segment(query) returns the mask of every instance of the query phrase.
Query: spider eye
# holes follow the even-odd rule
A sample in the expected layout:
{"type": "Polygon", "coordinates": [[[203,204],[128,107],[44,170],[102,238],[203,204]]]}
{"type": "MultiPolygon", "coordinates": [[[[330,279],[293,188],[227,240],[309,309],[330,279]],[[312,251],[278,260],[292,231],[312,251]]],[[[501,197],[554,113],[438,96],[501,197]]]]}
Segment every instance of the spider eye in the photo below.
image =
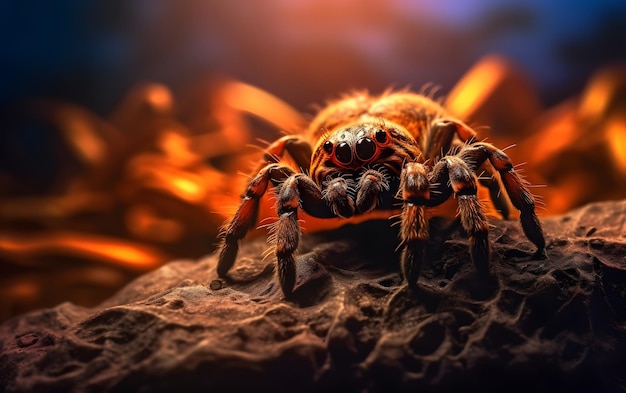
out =
{"type": "Polygon", "coordinates": [[[380,143],[382,143],[386,142],[387,138],[387,134],[385,130],[381,129],[380,129],[376,131],[375,136],[376,140],[380,143]]]}
{"type": "Polygon", "coordinates": [[[336,146],[335,151],[335,155],[338,161],[344,164],[349,164],[352,160],[352,152],[350,146],[345,142],[341,142],[336,146]]]}
{"type": "Polygon", "coordinates": [[[376,151],[376,145],[371,139],[367,138],[362,138],[356,142],[356,155],[360,160],[365,161],[373,157],[376,151]]]}
{"type": "Polygon", "coordinates": [[[332,142],[328,141],[327,141],[323,144],[323,148],[324,150],[327,154],[331,154],[333,149],[333,145],[332,142]]]}

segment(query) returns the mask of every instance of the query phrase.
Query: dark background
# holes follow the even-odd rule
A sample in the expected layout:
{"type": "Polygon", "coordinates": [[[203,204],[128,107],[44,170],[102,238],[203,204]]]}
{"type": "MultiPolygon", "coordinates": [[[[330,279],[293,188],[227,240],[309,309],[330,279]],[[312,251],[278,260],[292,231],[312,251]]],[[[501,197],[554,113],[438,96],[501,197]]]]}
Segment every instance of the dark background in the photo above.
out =
{"type": "MultiPolygon", "coordinates": [[[[104,1],[62,0],[54,1],[0,0],[0,119],[10,118],[17,108],[34,99],[48,98],[68,100],[107,118],[133,86],[147,82],[164,83],[178,97],[208,78],[231,77],[264,89],[303,111],[312,112],[312,106],[351,88],[367,88],[376,93],[388,87],[420,87],[433,82],[446,94],[469,68],[485,55],[499,53],[525,71],[546,108],[580,92],[591,75],[603,66],[626,60],[626,3],[622,0],[543,1],[455,0],[451,1],[299,0],[244,1],[190,0],[108,0],[104,1]]],[[[52,149],[54,133],[38,125],[0,120],[0,178],[29,178],[28,193],[44,193],[54,184],[60,165],[52,149]]]]}
{"type": "Polygon", "coordinates": [[[447,91],[469,67],[484,55],[496,52],[506,56],[526,70],[538,88],[544,104],[549,105],[580,91],[588,77],[600,66],[626,59],[626,2],[619,0],[548,1],[536,0],[527,1],[463,0],[445,1],[299,0],[244,1],[188,0],[110,0],[104,1],[62,0],[56,1],[0,0],[0,103],[5,110],[15,103],[33,97],[51,97],[68,99],[106,116],[132,86],[140,82],[153,81],[164,83],[177,92],[210,75],[227,75],[261,87],[301,109],[350,88],[382,89],[388,86],[419,86],[432,81],[447,91]]]}

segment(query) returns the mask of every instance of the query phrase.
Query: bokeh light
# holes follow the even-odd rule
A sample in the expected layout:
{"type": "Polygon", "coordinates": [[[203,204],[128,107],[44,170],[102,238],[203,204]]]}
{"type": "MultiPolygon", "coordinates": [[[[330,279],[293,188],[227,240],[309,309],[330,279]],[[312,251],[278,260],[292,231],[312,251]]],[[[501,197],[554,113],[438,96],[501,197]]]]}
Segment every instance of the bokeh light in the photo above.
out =
{"type": "MultiPolygon", "coordinates": [[[[626,174],[626,69],[626,3],[618,0],[551,1],[531,0],[376,1],[274,0],[259,2],[203,0],[135,0],[90,2],[71,0],[49,2],[11,0],[0,2],[0,272],[1,320],[34,307],[50,306],[67,299],[86,305],[94,305],[130,279],[173,258],[199,258],[214,250],[218,228],[233,210],[243,187],[263,144],[285,132],[298,130],[324,101],[356,88],[379,93],[389,87],[439,90],[452,113],[479,125],[479,132],[500,147],[517,146],[506,151],[521,164],[530,182],[548,186],[536,191],[547,202],[543,214],[556,214],[594,200],[626,197],[623,179],[626,174]]],[[[272,212],[269,203],[261,216],[272,212]]],[[[316,229],[313,220],[304,227],[316,229]]]]}

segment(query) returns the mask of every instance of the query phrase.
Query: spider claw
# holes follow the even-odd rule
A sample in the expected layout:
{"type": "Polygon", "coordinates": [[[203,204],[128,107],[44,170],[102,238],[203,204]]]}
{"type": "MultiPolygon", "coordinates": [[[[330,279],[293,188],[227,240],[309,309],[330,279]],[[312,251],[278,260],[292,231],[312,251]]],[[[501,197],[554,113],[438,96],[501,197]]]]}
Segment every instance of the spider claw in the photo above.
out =
{"type": "Polygon", "coordinates": [[[238,246],[236,240],[233,242],[228,242],[228,239],[223,245],[220,251],[217,266],[217,272],[218,276],[222,278],[225,277],[234,264],[238,251],[238,246]]]}
{"type": "Polygon", "coordinates": [[[283,294],[288,298],[293,294],[293,290],[295,285],[296,278],[295,261],[293,255],[281,255],[277,260],[279,284],[280,284],[283,294]]]}
{"type": "Polygon", "coordinates": [[[410,288],[417,288],[419,275],[426,255],[426,249],[427,241],[423,240],[415,240],[404,245],[401,257],[401,269],[404,277],[407,283],[410,288]]]}
{"type": "Polygon", "coordinates": [[[488,276],[490,272],[489,264],[490,256],[490,249],[487,235],[487,231],[483,231],[477,233],[471,237],[470,242],[470,252],[471,258],[476,269],[478,273],[482,276],[488,276]]]}

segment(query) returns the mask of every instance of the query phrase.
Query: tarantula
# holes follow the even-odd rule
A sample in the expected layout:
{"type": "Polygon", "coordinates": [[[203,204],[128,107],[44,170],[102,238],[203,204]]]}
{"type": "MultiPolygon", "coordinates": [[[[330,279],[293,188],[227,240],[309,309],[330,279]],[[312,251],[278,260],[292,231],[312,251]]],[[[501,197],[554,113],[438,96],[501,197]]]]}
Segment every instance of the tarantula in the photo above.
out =
{"type": "Polygon", "coordinates": [[[429,234],[425,208],[440,205],[454,195],[457,201],[460,220],[470,239],[470,255],[478,273],[489,275],[490,246],[488,239],[488,222],[477,196],[479,181],[489,187],[491,199],[506,217],[508,204],[501,190],[503,184],[513,206],[519,210],[521,225],[527,238],[537,246],[536,258],[545,257],[545,242],[541,225],[536,215],[533,197],[506,154],[491,144],[477,141],[475,131],[461,121],[451,118],[440,104],[427,96],[406,91],[398,91],[375,96],[365,93],[354,93],[330,104],[319,112],[302,135],[287,135],[272,143],[264,154],[264,165],[249,183],[233,218],[225,224],[217,268],[218,275],[223,278],[233,265],[238,251],[238,243],[256,223],[260,200],[271,184],[275,188],[278,219],[274,228],[275,252],[279,282],[285,297],[293,293],[296,276],[294,254],[298,246],[301,231],[298,219],[298,209],[318,218],[348,217],[369,212],[375,209],[396,210],[401,204],[399,237],[401,252],[401,271],[409,286],[416,287],[420,270],[425,258],[429,234]],[[281,161],[287,153],[297,165],[297,170],[281,161]],[[484,172],[490,176],[478,178],[477,173],[484,172]]]}

